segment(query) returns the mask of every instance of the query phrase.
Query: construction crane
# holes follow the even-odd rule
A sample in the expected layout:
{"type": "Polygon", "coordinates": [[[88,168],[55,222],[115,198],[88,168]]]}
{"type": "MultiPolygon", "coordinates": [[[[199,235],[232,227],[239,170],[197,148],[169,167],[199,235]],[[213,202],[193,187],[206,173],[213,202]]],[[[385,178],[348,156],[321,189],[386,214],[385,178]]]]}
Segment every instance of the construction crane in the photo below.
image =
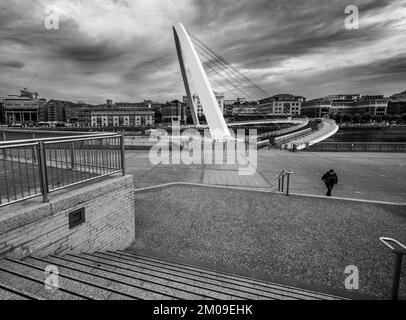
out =
{"type": "Polygon", "coordinates": [[[24,90],[28,90],[28,89],[32,82],[38,75],[36,72],[33,77],[24,84],[24,90]]]}

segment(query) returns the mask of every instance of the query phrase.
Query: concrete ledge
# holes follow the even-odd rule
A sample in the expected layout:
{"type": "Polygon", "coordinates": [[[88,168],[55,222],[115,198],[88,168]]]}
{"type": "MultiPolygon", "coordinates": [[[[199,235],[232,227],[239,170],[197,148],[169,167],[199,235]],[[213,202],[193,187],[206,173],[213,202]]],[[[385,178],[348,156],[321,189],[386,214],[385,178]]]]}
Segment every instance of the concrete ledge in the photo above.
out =
{"type": "MultiPolygon", "coordinates": [[[[278,194],[285,195],[285,193],[276,191],[271,188],[247,187],[232,186],[218,185],[205,184],[184,182],[172,182],[169,183],[148,187],[134,189],[134,192],[138,193],[150,190],[161,189],[172,186],[189,186],[207,188],[213,188],[235,190],[241,190],[250,192],[273,193],[278,194]]],[[[318,195],[305,194],[295,193],[290,192],[289,196],[305,197],[310,198],[330,200],[334,200],[356,202],[375,204],[391,205],[400,206],[406,206],[406,203],[378,201],[362,199],[352,198],[333,197],[329,197],[318,195]]]]}
{"type": "Polygon", "coordinates": [[[0,257],[5,255],[20,258],[33,253],[39,255],[46,254],[104,250],[117,248],[125,248],[134,238],[135,227],[134,222],[134,207],[133,178],[130,174],[125,176],[113,176],[74,187],[68,188],[51,194],[49,203],[42,203],[42,198],[38,197],[10,205],[0,209],[0,257]],[[86,222],[74,228],[69,229],[69,212],[83,207],[85,208],[86,222]]]}

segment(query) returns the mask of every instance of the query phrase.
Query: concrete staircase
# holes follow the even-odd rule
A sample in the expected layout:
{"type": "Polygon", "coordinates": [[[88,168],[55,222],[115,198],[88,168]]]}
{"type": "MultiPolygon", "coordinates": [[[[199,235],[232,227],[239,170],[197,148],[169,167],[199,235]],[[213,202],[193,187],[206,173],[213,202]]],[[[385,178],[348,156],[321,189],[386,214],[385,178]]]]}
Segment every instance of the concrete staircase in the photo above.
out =
{"type": "Polygon", "coordinates": [[[339,299],[343,298],[334,296],[286,286],[184,264],[177,263],[163,259],[137,254],[127,251],[112,252],[58,256],[51,255],[46,258],[29,257],[21,261],[8,258],[0,259],[0,299],[43,299],[62,300],[85,299],[146,299],[151,300],[160,299],[164,300],[181,299],[254,299],[268,300],[281,299],[287,300],[298,299],[302,300],[339,299]],[[57,266],[59,274],[59,289],[45,289],[44,281],[46,276],[44,270],[47,265],[57,266]]]}

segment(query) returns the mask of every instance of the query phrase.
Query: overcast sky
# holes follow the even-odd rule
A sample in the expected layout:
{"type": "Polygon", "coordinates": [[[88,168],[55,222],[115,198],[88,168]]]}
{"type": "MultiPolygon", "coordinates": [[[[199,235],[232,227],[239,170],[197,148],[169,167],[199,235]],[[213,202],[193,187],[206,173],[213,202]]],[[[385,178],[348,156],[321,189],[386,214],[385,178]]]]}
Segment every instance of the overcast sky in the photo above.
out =
{"type": "Polygon", "coordinates": [[[336,93],[391,94],[406,90],[406,0],[307,0],[199,0],[0,0],[0,96],[14,94],[37,72],[38,76],[30,88],[39,92],[41,97],[102,104],[108,97],[116,101],[141,101],[145,99],[164,101],[182,97],[184,91],[173,39],[172,25],[180,21],[194,34],[216,51],[237,65],[241,71],[270,94],[289,93],[305,96],[309,99],[336,93]],[[347,5],[358,5],[360,19],[358,31],[345,29],[344,21],[347,16],[344,11],[347,5]],[[44,25],[47,5],[60,15],[59,30],[47,30],[44,25]]]}

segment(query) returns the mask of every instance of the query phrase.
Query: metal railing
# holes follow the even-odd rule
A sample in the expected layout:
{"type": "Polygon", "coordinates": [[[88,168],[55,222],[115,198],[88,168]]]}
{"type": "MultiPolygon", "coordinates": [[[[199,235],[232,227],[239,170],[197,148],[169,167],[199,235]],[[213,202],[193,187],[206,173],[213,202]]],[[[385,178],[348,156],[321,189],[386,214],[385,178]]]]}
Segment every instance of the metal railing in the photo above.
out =
{"type": "Polygon", "coordinates": [[[0,142],[0,207],[19,201],[42,195],[43,201],[48,202],[48,193],[102,177],[118,173],[125,174],[124,140],[122,135],[118,134],[106,133],[108,134],[98,134],[74,136],[70,136],[0,142]]]}
{"type": "Polygon", "coordinates": [[[285,192],[286,190],[286,195],[289,195],[290,185],[290,175],[294,174],[294,172],[286,170],[283,170],[279,175],[277,178],[278,180],[278,191],[281,192],[285,192]],[[285,181],[285,177],[286,179],[286,184],[285,181]],[[285,187],[286,185],[286,189],[285,191],[285,187]]]}
{"type": "Polygon", "coordinates": [[[398,241],[394,239],[385,237],[380,237],[379,240],[392,251],[395,255],[394,275],[393,279],[392,290],[392,300],[396,300],[398,299],[398,295],[400,280],[402,261],[403,255],[406,255],[406,246],[398,241]]]}
{"type": "Polygon", "coordinates": [[[332,151],[336,152],[340,151],[357,152],[406,152],[406,143],[398,142],[321,142],[314,145],[309,148],[310,151],[332,151]]]}

